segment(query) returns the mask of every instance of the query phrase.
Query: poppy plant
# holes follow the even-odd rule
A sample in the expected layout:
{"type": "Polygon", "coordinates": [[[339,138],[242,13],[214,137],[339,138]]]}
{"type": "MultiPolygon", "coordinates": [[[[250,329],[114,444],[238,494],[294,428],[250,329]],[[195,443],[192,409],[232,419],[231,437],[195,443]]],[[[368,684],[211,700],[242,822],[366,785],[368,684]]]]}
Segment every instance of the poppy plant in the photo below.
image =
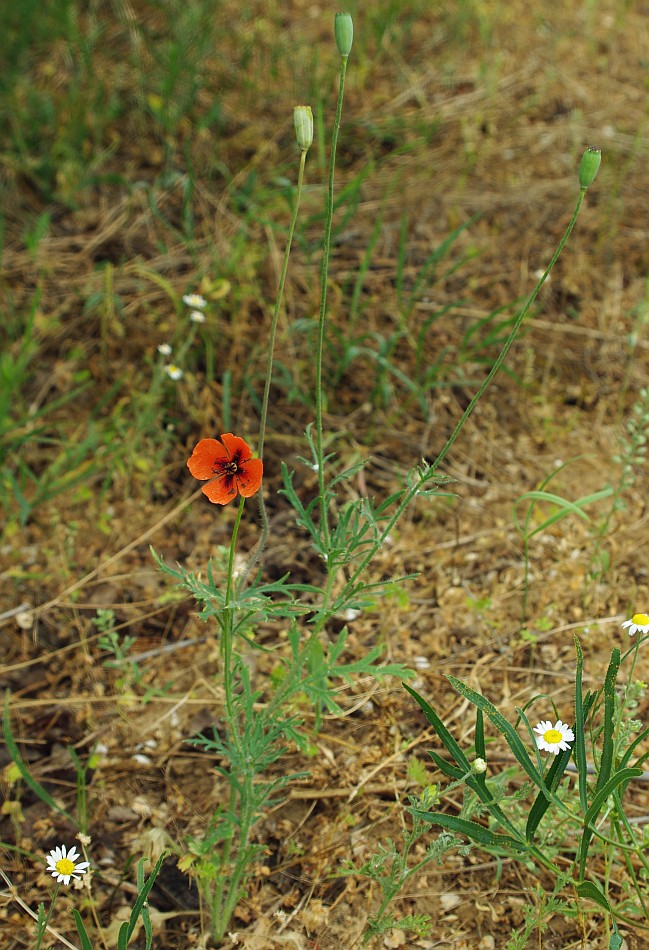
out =
{"type": "Polygon", "coordinates": [[[209,483],[202,487],[202,491],[211,502],[223,505],[227,504],[239,494],[245,497],[250,497],[258,491],[261,485],[263,466],[261,459],[253,458],[251,449],[243,439],[230,433],[223,433],[220,440],[208,438],[199,441],[187,463],[189,470],[194,477],[200,480],[210,479],[209,483]]]}

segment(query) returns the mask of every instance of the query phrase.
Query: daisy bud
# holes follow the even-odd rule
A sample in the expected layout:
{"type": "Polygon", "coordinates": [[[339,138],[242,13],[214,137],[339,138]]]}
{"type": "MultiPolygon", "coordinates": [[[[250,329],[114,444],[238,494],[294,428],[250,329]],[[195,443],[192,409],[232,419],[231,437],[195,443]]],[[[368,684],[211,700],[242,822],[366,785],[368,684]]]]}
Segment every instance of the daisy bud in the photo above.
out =
{"type": "Polygon", "coordinates": [[[346,12],[340,12],[335,15],[335,39],[341,56],[347,58],[351,50],[353,41],[353,21],[350,13],[346,12]]]}
{"type": "Polygon", "coordinates": [[[477,757],[474,761],[472,765],[472,771],[477,774],[481,774],[487,771],[487,763],[483,758],[477,757]]]}
{"type": "Polygon", "coordinates": [[[296,106],[294,109],[294,123],[297,141],[299,147],[301,151],[307,151],[313,142],[313,114],[310,106],[296,106]]]}
{"type": "Polygon", "coordinates": [[[587,189],[594,181],[600,166],[601,160],[601,149],[597,147],[588,147],[585,151],[582,157],[579,173],[579,180],[580,188],[587,189]]]}

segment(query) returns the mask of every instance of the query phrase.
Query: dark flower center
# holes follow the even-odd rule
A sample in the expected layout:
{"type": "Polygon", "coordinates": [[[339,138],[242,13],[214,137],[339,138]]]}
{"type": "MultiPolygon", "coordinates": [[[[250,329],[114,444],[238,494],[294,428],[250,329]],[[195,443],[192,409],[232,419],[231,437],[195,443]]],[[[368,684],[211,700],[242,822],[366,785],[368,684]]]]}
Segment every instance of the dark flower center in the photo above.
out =
{"type": "Polygon", "coordinates": [[[240,473],[242,462],[238,451],[232,459],[216,459],[212,467],[212,470],[215,475],[232,477],[240,473]]]}

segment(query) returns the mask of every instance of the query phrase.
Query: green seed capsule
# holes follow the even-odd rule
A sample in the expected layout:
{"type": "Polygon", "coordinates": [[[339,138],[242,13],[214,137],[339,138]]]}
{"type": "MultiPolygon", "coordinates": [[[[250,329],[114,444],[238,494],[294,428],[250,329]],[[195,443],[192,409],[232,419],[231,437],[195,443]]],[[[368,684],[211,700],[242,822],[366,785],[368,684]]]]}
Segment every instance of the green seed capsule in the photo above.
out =
{"type": "Polygon", "coordinates": [[[579,173],[579,184],[582,189],[588,188],[594,181],[600,166],[601,160],[601,149],[597,147],[588,147],[582,157],[579,173]]]}
{"type": "Polygon", "coordinates": [[[296,106],[294,109],[294,123],[297,140],[298,145],[301,151],[307,151],[311,145],[313,141],[314,128],[312,111],[310,106],[296,106]]]}
{"type": "Polygon", "coordinates": [[[335,38],[340,53],[342,57],[348,57],[352,47],[353,39],[353,21],[350,13],[346,12],[340,12],[335,15],[335,38]]]}

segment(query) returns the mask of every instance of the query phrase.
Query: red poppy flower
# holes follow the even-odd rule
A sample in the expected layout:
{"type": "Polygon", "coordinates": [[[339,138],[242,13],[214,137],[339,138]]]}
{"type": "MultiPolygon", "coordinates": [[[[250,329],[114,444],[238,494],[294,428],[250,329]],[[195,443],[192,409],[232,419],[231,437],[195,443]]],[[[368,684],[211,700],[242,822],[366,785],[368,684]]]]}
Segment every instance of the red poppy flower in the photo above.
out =
{"type": "Polygon", "coordinates": [[[211,502],[224,505],[231,501],[239,493],[244,497],[250,497],[258,491],[261,485],[263,470],[263,464],[260,459],[252,458],[252,451],[244,440],[230,433],[221,434],[221,441],[209,438],[201,440],[195,447],[187,465],[192,475],[199,480],[212,480],[201,489],[211,502]]]}

